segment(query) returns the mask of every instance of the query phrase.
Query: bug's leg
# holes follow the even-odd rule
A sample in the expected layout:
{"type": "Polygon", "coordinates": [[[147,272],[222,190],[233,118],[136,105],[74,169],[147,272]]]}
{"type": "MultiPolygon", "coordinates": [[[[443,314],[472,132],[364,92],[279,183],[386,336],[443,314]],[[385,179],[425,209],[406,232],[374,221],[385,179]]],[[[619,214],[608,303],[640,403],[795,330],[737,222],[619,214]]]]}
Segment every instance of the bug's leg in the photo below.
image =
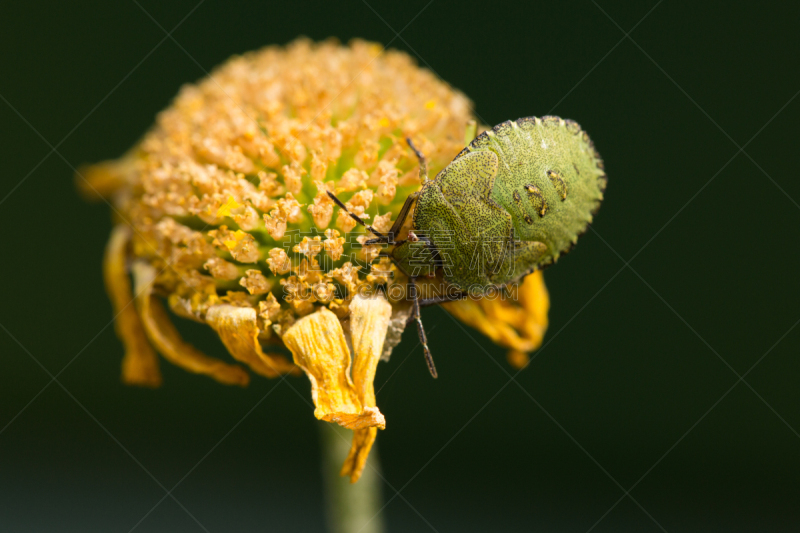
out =
{"type": "Polygon", "coordinates": [[[419,169],[419,177],[421,182],[424,183],[428,181],[427,168],[427,163],[426,159],[422,153],[417,149],[410,138],[406,138],[407,143],[412,150],[415,154],[419,161],[420,168],[419,169]]]}
{"type": "Polygon", "coordinates": [[[327,191],[328,196],[343,210],[356,222],[378,237],[377,239],[373,239],[369,242],[370,244],[381,243],[387,243],[391,244],[393,241],[389,236],[380,232],[370,225],[366,224],[362,219],[350,211],[341,200],[339,200],[331,191],[327,191]]]}
{"type": "Polygon", "coordinates": [[[421,319],[419,300],[419,294],[415,277],[409,277],[408,289],[413,299],[413,308],[412,315],[417,324],[417,326],[420,342],[423,348],[424,354],[428,368],[433,378],[437,378],[438,376],[430,350],[427,344],[427,338],[421,319]]]}
{"type": "Polygon", "coordinates": [[[390,230],[389,235],[394,239],[395,239],[409,215],[412,205],[419,195],[419,191],[417,191],[407,197],[401,209],[390,230]]]}
{"type": "Polygon", "coordinates": [[[476,137],[477,129],[477,122],[473,119],[468,121],[466,126],[464,143],[467,145],[476,137]]]}

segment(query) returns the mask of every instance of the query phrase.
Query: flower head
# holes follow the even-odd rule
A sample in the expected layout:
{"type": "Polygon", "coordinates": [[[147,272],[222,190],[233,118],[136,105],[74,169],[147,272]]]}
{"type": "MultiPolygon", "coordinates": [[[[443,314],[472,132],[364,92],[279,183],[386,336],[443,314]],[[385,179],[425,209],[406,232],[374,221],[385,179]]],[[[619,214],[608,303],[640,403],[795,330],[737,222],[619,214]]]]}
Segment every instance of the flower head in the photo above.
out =
{"type": "MultiPolygon", "coordinates": [[[[155,351],[176,365],[226,384],[247,385],[251,372],[268,378],[304,373],[309,377],[316,417],[355,430],[353,446],[341,473],[357,481],[378,429],[384,429],[387,421],[377,407],[373,383],[378,363],[398,343],[410,313],[408,301],[392,297],[391,286],[405,286],[404,276],[380,252],[382,246],[366,243],[372,235],[332,201],[328,192],[336,194],[350,211],[380,231],[387,231],[406,198],[420,187],[417,159],[404,140],[410,137],[426,155],[432,176],[462,150],[465,126],[472,118],[470,101],[404,55],[361,40],[344,47],[332,41],[318,44],[299,39],[285,48],[271,47],[232,58],[199,83],[185,86],[140,142],[119,160],[97,164],[79,173],[79,186],[90,197],[105,197],[114,206],[115,224],[103,263],[107,288],[117,314],[116,329],[125,346],[122,375],[126,383],[156,387],[162,382],[155,351]],[[175,315],[210,325],[239,365],[213,359],[183,341],[167,315],[164,302],[175,315]]],[[[547,321],[548,296],[538,272],[521,284],[519,302],[508,299],[448,303],[447,310],[510,350],[516,364],[540,344],[547,321]]]]}

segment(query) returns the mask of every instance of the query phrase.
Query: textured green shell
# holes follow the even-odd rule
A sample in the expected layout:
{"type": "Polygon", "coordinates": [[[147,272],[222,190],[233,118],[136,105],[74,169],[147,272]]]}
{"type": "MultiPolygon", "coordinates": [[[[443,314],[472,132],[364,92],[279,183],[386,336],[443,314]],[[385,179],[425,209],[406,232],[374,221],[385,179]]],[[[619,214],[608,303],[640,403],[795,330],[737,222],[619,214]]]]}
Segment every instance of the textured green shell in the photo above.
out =
{"type": "Polygon", "coordinates": [[[413,224],[415,232],[428,238],[402,247],[392,254],[407,272],[414,263],[428,263],[443,267],[445,280],[464,289],[506,285],[537,269],[552,264],[572,247],[591,221],[601,202],[607,181],[602,162],[587,134],[573,121],[547,116],[542,118],[531,117],[502,123],[476,137],[454,160],[433,179],[424,184],[414,209],[413,224]]]}

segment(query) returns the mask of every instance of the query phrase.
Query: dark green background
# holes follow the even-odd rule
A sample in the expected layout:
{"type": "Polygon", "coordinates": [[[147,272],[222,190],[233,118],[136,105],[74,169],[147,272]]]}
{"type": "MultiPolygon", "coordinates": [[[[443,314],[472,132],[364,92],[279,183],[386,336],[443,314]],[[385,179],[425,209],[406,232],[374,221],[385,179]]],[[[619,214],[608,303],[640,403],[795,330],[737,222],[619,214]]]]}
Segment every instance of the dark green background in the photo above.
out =
{"type": "MultiPolygon", "coordinates": [[[[304,378],[278,383],[256,378],[248,389],[228,388],[163,363],[164,387],[154,391],[122,387],[119,381],[121,346],[110,327],[111,309],[102,286],[100,260],[111,223],[107,205],[83,203],[74,192],[71,166],[117,156],[133,144],[183,84],[195,80],[231,55],[304,35],[317,39],[363,37],[406,50],[473,99],[486,123],[552,113],[580,121],[604,156],[610,183],[595,225],[572,253],[545,274],[552,299],[547,345],[510,385],[503,351],[472,330],[467,336],[440,308],[423,312],[441,379],[430,380],[412,330],[377,375],[378,403],[389,423],[378,439],[385,476],[394,488],[406,487],[385,510],[390,531],[587,531],[638,481],[642,479],[593,531],[686,531],[797,531],[800,526],[800,332],[800,292],[798,143],[800,38],[796,2],[663,2],[625,39],[656,2],[597,1],[608,16],[591,1],[549,2],[518,8],[506,3],[433,2],[413,21],[428,0],[369,4],[398,32],[402,40],[363,2],[314,4],[204,1],[169,38],[134,2],[4,2],[0,10],[1,264],[0,354],[0,531],[129,531],[165,493],[153,478],[170,489],[230,431],[173,494],[209,531],[316,531],[324,527],[317,428],[304,378]]],[[[135,531],[200,531],[175,501],[167,498],[135,531]]],[[[197,4],[192,2],[141,2],[158,23],[170,31],[197,4]]],[[[225,358],[223,346],[204,328],[184,327],[185,334],[209,353],[225,358]]]]}

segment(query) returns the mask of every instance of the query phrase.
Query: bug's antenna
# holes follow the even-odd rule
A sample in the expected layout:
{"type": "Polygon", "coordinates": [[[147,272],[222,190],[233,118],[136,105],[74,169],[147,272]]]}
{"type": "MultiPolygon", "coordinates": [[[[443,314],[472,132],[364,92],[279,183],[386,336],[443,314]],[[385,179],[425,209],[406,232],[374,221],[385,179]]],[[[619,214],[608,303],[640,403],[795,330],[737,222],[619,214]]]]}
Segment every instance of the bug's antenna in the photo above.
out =
{"type": "Polygon", "coordinates": [[[422,184],[428,180],[427,171],[427,162],[425,157],[416,147],[413,143],[410,137],[406,138],[407,143],[412,150],[415,154],[419,161],[420,166],[419,173],[419,177],[422,184]]]}
{"type": "Polygon", "coordinates": [[[427,338],[421,319],[421,315],[419,301],[419,293],[416,284],[416,277],[409,277],[409,282],[408,287],[413,299],[413,317],[416,322],[420,341],[422,345],[427,365],[430,372],[433,378],[437,378],[438,374],[429,348],[427,344],[427,338]]]}
{"type": "Polygon", "coordinates": [[[382,233],[377,230],[372,226],[365,223],[361,218],[350,211],[341,200],[339,200],[331,191],[326,191],[329,197],[357,223],[364,227],[372,233],[378,236],[378,239],[373,239],[368,243],[371,244],[381,242],[389,243],[392,241],[389,236],[382,233]]]}

